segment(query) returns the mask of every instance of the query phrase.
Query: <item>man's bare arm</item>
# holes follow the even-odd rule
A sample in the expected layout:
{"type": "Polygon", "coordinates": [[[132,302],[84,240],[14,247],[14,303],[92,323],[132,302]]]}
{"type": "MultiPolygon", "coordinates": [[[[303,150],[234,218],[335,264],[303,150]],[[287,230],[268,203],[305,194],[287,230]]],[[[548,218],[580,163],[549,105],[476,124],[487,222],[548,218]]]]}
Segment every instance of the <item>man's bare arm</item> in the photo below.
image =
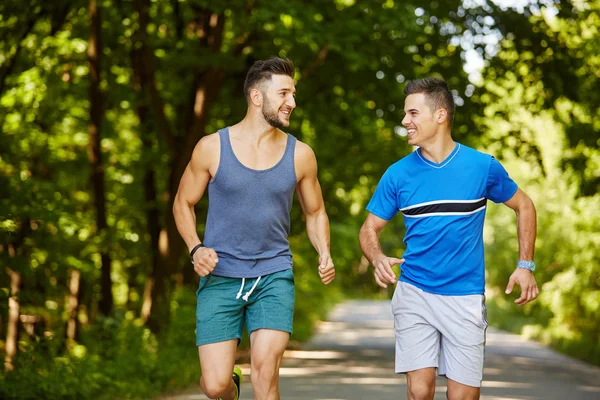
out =
{"type": "Polygon", "coordinates": [[[388,222],[388,221],[369,213],[369,214],[360,230],[359,237],[360,248],[367,259],[375,269],[374,273],[377,284],[382,287],[387,287],[387,283],[395,284],[397,278],[392,270],[392,266],[398,264],[402,264],[405,260],[392,257],[387,257],[383,252],[380,245],[379,237],[382,230],[388,222]]]}
{"type": "Polygon", "coordinates": [[[524,260],[533,260],[534,256],[535,244],[537,227],[536,222],[536,210],[532,201],[521,189],[517,189],[517,191],[512,198],[505,202],[504,204],[515,211],[517,218],[517,229],[519,244],[519,259],[524,260]]]}
{"type": "MultiPolygon", "coordinates": [[[[515,211],[517,218],[517,229],[519,245],[519,260],[533,260],[535,247],[536,233],[537,229],[536,222],[536,212],[534,204],[528,196],[518,188],[512,198],[503,203],[515,211]]],[[[517,268],[510,277],[506,292],[507,294],[511,293],[515,284],[521,286],[521,296],[514,302],[519,305],[523,305],[537,298],[539,291],[538,287],[532,272],[522,268],[517,268]]]]}
{"type": "MultiPolygon", "coordinates": [[[[191,159],[186,168],[181,179],[178,190],[174,200],[173,213],[177,228],[190,251],[197,245],[201,243],[197,233],[194,207],[201,199],[211,178],[210,169],[211,163],[215,162],[214,157],[219,155],[218,149],[219,141],[215,135],[210,135],[200,140],[193,151],[191,159]]],[[[202,248],[194,253],[193,261],[196,272],[201,276],[205,276],[213,270],[218,260],[216,253],[213,249],[202,248]]]]}
{"type": "Polygon", "coordinates": [[[330,234],[329,221],[326,212],[321,189],[317,176],[317,162],[314,153],[310,147],[301,142],[297,142],[295,161],[298,179],[297,190],[297,195],[306,219],[306,224],[307,234],[313,246],[317,251],[319,255],[319,272],[322,282],[326,284],[330,283],[335,277],[335,271],[330,252],[330,234]]]}
{"type": "Polygon", "coordinates": [[[362,252],[370,263],[373,264],[373,260],[385,256],[381,248],[379,239],[382,229],[387,225],[388,221],[380,218],[370,213],[369,213],[359,232],[359,241],[362,252]]]}

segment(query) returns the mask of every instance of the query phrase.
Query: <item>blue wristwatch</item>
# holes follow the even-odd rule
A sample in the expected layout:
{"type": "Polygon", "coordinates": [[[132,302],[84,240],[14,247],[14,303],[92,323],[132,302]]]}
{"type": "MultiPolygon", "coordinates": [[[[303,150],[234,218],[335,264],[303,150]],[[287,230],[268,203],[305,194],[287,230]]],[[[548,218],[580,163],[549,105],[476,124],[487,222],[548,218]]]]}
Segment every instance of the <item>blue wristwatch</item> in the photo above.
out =
{"type": "Polygon", "coordinates": [[[535,265],[534,261],[528,260],[530,261],[523,260],[519,260],[517,264],[517,268],[521,268],[526,269],[532,272],[535,271],[535,265]]]}

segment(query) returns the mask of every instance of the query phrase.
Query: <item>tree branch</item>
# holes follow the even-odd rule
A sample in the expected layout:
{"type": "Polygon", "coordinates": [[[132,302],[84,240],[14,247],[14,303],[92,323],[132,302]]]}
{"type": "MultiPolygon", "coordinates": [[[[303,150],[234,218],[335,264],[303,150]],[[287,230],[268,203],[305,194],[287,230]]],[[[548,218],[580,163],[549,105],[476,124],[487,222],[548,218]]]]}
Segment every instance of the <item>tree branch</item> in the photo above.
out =
{"type": "Polygon", "coordinates": [[[313,63],[306,69],[302,75],[303,80],[304,79],[311,75],[319,66],[323,64],[328,54],[329,50],[329,45],[325,44],[323,48],[320,51],[313,63]]]}

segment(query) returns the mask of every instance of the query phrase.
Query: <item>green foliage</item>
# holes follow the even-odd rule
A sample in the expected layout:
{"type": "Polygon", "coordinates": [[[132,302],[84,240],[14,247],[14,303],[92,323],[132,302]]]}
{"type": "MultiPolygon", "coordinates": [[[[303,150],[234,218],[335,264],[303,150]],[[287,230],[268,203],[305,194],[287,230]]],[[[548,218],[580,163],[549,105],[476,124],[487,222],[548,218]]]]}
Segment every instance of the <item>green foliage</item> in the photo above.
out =
{"type": "MultiPolygon", "coordinates": [[[[573,176],[569,179],[577,179],[581,195],[594,195],[600,188],[599,159],[600,101],[600,84],[598,78],[600,63],[597,56],[600,46],[597,38],[600,14],[600,3],[596,1],[580,2],[562,1],[548,4],[532,4],[521,13],[510,10],[502,10],[492,4],[472,12],[481,15],[492,13],[494,25],[503,38],[497,53],[489,58],[480,84],[486,89],[474,95],[474,103],[486,106],[485,118],[513,119],[520,114],[548,115],[564,128],[565,134],[560,137],[569,144],[560,158],[561,167],[572,170],[573,176]],[[520,108],[491,107],[492,104],[502,105],[511,100],[522,100],[512,104],[520,108]]],[[[530,131],[521,131],[518,126],[513,126],[513,130],[500,137],[491,135],[483,138],[484,143],[493,140],[502,140],[505,146],[524,156],[539,158],[539,151],[536,147],[530,131]]]]}
{"type": "Polygon", "coordinates": [[[186,387],[196,381],[199,375],[198,361],[194,345],[195,338],[194,333],[195,297],[192,291],[181,291],[176,294],[172,303],[174,318],[165,337],[160,342],[147,328],[140,325],[139,321],[129,319],[124,315],[103,319],[85,332],[80,343],[73,346],[67,354],[50,358],[44,356],[45,347],[57,345],[51,341],[38,344],[20,357],[14,371],[2,376],[0,388],[0,397],[7,399],[120,399],[149,398],[169,389],[186,387]]]}
{"type": "MultiPolygon", "coordinates": [[[[155,211],[161,223],[168,221],[174,166],[186,155],[184,147],[197,113],[195,101],[209,87],[199,84],[208,75],[217,85],[201,112],[203,135],[241,119],[247,107],[242,90],[245,71],[255,60],[274,55],[291,57],[297,67],[298,104],[289,131],[314,148],[319,164],[319,177],[330,218],[332,253],[338,276],[327,288],[318,279],[316,254],[307,238],[299,204],[294,205],[290,241],[294,255],[297,296],[293,341],[309,338],[314,324],[337,301],[345,297],[389,297],[389,291],[379,290],[358,247],[357,234],[365,215],[364,208],[385,168],[411,151],[399,135],[403,111],[403,89],[407,80],[431,75],[444,77],[455,91],[458,106],[453,129],[454,139],[497,155],[538,206],[539,235],[536,249],[537,277],[543,291],[538,301],[520,310],[502,293],[517,256],[514,215],[502,207],[490,207],[485,233],[491,322],[523,333],[589,361],[600,363],[599,197],[600,151],[598,25],[600,2],[542,2],[517,11],[482,2],[355,1],[255,2],[190,0],[149,2],[148,38],[139,31],[141,21],[135,2],[99,0],[103,17],[101,86],[106,110],[101,139],[105,170],[108,230],[102,235],[97,234],[87,152],[89,113],[88,86],[90,73],[86,54],[90,32],[88,2],[6,1],[0,3],[0,208],[0,264],[20,274],[22,281],[18,295],[22,314],[38,321],[20,332],[15,370],[0,377],[0,398],[139,398],[195,382],[200,371],[193,342],[195,280],[179,266],[166,278],[178,288],[171,299],[172,319],[164,321],[164,332],[157,338],[138,319],[154,253],[147,211],[155,211]],[[100,255],[105,250],[111,255],[115,312],[108,318],[98,317],[100,255]],[[70,273],[81,271],[78,320],[81,330],[74,343],[65,339],[70,273]],[[151,51],[156,94],[141,86],[134,69],[134,53],[144,45],[151,51]],[[466,50],[480,50],[486,66],[472,82],[464,69],[466,50]],[[146,200],[148,170],[155,173],[155,199],[146,200]],[[167,121],[161,121],[151,97],[159,96],[167,121]],[[167,130],[180,151],[171,151],[167,130]],[[501,41],[497,47],[486,40],[495,35],[501,41]]],[[[399,217],[385,228],[381,244],[388,255],[402,256],[404,228],[399,217]]],[[[5,339],[11,282],[0,270],[0,332],[5,339]]],[[[199,232],[203,231],[205,200],[198,207],[199,232]]]]}

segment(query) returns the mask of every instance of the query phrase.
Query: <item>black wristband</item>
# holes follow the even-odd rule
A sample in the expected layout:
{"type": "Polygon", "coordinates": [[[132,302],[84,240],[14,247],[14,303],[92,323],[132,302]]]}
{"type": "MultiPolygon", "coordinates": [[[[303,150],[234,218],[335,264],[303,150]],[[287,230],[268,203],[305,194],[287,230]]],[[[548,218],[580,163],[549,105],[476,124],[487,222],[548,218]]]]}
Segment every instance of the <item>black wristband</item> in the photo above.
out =
{"type": "Polygon", "coordinates": [[[194,253],[200,248],[202,247],[206,247],[201,243],[198,244],[192,249],[190,253],[190,257],[193,258],[194,253]]]}

